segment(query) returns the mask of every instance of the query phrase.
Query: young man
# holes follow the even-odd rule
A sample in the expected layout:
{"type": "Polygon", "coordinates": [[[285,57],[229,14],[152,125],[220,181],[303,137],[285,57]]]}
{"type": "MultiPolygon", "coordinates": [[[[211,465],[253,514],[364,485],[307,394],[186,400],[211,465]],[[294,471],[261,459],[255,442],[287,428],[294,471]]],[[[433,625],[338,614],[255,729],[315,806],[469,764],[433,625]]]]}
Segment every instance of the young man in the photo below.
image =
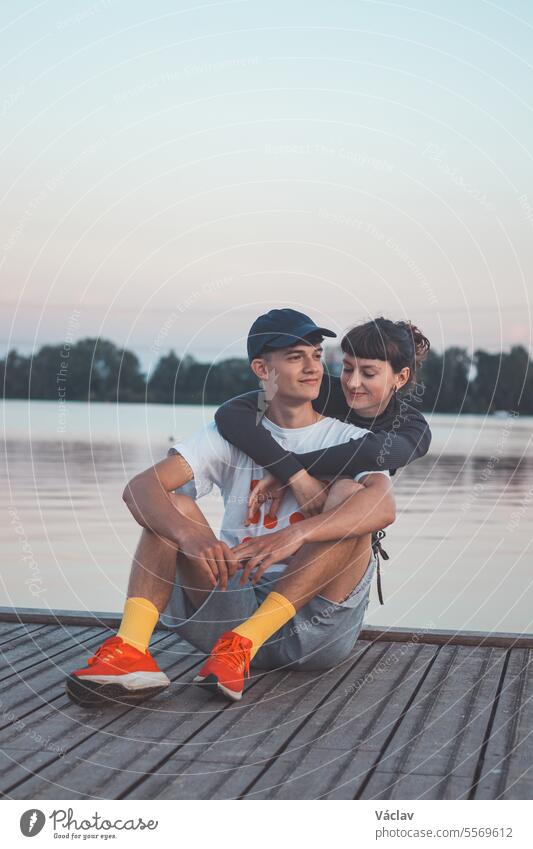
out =
{"type": "MultiPolygon", "coordinates": [[[[248,498],[263,472],[251,459],[221,437],[214,422],[173,448],[166,459],[134,478],[125,489],[124,500],[143,530],[132,567],[124,616],[118,634],[106,640],[85,668],[74,671],[67,680],[67,693],[82,704],[96,704],[111,697],[137,701],[164,689],[170,683],[147,650],[157,619],[209,656],[193,681],[232,700],[240,699],[250,667],[328,669],[348,657],[361,629],[375,566],[370,535],[395,520],[394,498],[388,472],[361,473],[356,481],[343,478],[331,484],[322,513],[306,518],[289,490],[273,517],[264,503],[246,525],[248,498]],[[226,506],[219,541],[195,501],[210,491],[214,483],[219,487],[226,506]]],[[[319,391],[323,374],[321,338],[336,335],[301,313],[286,309],[273,311],[255,320],[248,337],[248,353],[252,370],[263,384],[276,385],[263,423],[286,449],[299,452],[318,449],[360,437],[366,432],[350,424],[318,415],[311,403],[319,391]]]]}

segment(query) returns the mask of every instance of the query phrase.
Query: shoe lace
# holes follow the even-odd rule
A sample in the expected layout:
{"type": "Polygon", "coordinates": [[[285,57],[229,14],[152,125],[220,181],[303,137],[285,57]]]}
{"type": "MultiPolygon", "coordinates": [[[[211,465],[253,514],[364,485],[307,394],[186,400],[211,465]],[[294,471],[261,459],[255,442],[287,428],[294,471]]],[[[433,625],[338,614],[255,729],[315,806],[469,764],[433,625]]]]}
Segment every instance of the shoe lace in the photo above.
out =
{"type": "Polygon", "coordinates": [[[93,655],[89,658],[88,663],[90,666],[97,662],[105,662],[114,658],[116,654],[123,654],[123,651],[120,647],[120,643],[114,642],[107,642],[101,645],[93,655]]]}
{"type": "Polygon", "coordinates": [[[237,634],[231,637],[220,638],[213,651],[213,654],[224,654],[224,662],[235,670],[240,671],[244,667],[245,674],[249,679],[250,675],[250,651],[243,646],[241,637],[237,634]]]}

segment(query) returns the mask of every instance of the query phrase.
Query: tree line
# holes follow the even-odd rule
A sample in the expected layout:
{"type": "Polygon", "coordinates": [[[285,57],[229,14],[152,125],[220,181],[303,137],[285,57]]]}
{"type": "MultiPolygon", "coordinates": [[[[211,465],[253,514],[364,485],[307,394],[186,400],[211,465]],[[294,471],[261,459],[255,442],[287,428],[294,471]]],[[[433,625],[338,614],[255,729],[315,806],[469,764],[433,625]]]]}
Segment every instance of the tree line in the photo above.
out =
{"type": "MultiPolygon", "coordinates": [[[[139,360],[133,352],[116,346],[110,340],[87,338],[70,345],[46,345],[30,356],[25,356],[12,349],[0,362],[0,371],[4,397],[9,399],[84,400],[115,402],[145,402],[172,404],[219,404],[231,397],[257,388],[258,383],[246,359],[232,358],[213,364],[200,362],[190,355],[180,359],[173,350],[162,356],[148,376],[143,373],[139,360]]],[[[533,415],[533,371],[528,352],[523,346],[514,346],[510,351],[494,354],[479,349],[471,356],[464,347],[449,347],[442,354],[431,350],[418,375],[416,395],[422,411],[477,413],[488,413],[503,410],[533,415]]]]}

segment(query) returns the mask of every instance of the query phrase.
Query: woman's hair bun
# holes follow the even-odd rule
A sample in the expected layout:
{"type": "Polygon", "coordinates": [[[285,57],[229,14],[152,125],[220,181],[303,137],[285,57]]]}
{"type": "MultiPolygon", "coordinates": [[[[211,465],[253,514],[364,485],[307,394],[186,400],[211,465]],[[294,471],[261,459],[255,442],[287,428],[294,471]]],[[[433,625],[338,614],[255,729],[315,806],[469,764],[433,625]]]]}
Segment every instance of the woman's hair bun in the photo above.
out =
{"type": "Polygon", "coordinates": [[[417,369],[425,359],[431,347],[428,339],[417,326],[416,326],[410,320],[396,322],[396,325],[404,328],[411,335],[413,342],[416,365],[417,369]]]}

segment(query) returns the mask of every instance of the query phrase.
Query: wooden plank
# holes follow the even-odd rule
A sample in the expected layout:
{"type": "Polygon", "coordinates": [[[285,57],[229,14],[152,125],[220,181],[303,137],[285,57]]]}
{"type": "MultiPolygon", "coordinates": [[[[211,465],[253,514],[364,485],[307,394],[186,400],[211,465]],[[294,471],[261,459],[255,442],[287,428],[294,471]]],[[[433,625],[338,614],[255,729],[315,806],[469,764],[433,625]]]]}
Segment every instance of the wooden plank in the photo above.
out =
{"type": "MultiPolygon", "coordinates": [[[[115,612],[89,611],[80,611],[60,609],[49,609],[5,607],[0,607],[0,623],[7,625],[9,623],[19,623],[46,624],[59,626],[82,625],[96,627],[118,628],[122,620],[122,613],[115,612]]],[[[157,630],[170,631],[158,623],[157,630]]]]}
{"type": "Polygon", "coordinates": [[[23,633],[26,628],[34,629],[39,626],[25,623],[6,622],[0,621],[0,642],[10,638],[14,634],[23,633]]]}
{"type": "Polygon", "coordinates": [[[498,689],[507,653],[505,649],[455,646],[442,649],[441,654],[444,665],[435,665],[425,680],[408,712],[358,798],[373,799],[467,799],[469,794],[481,753],[484,737],[498,689]],[[406,794],[416,792],[414,797],[406,794]]]}
{"type": "Polygon", "coordinates": [[[14,625],[8,624],[8,631],[4,631],[0,633],[0,647],[6,647],[6,646],[22,639],[26,639],[33,638],[36,633],[43,630],[46,626],[41,624],[37,624],[33,625],[29,624],[14,625]]]}
{"type": "Polygon", "coordinates": [[[498,701],[493,723],[481,766],[481,771],[472,796],[476,799],[504,799],[531,800],[533,796],[533,652],[514,649],[510,653],[509,663],[498,701]]]}
{"type": "MultiPolygon", "coordinates": [[[[422,772],[389,774],[382,772],[376,774],[376,778],[383,781],[381,788],[377,780],[375,786],[378,793],[387,793],[391,786],[398,787],[398,799],[413,800],[421,799],[426,800],[430,798],[442,798],[432,795],[433,791],[428,792],[428,788],[437,788],[442,780],[442,776],[422,772]]],[[[447,777],[447,793],[446,798],[453,799],[464,799],[465,779],[461,776],[456,776],[452,774],[447,777]]],[[[375,799],[384,799],[385,795],[377,795],[375,799]]]]}
{"type": "Polygon", "coordinates": [[[437,647],[421,645],[406,645],[401,652],[391,643],[369,674],[355,669],[342,685],[342,700],[334,702],[334,709],[323,715],[311,714],[285,751],[280,751],[277,758],[244,789],[243,797],[255,799],[308,799],[326,796],[334,798],[352,798],[391,734],[431,665],[438,659],[439,651],[437,647]]]}
{"type": "MultiPolygon", "coordinates": [[[[500,647],[533,648],[533,634],[510,632],[461,631],[437,629],[393,628],[384,628],[380,626],[367,626],[360,632],[360,640],[365,641],[406,642],[418,642],[439,645],[482,645],[500,647]]],[[[47,609],[0,607],[0,623],[19,622],[50,624],[100,626],[116,628],[121,624],[122,614],[113,612],[88,612],[58,609],[47,609]]],[[[167,630],[159,622],[156,629],[167,630]]]]}
{"type": "Polygon", "coordinates": [[[1,665],[0,682],[10,679],[43,662],[49,662],[77,642],[84,642],[92,633],[91,629],[83,626],[75,626],[69,629],[57,628],[50,626],[35,635],[31,635],[25,640],[12,647],[8,645],[4,649],[0,648],[0,661],[1,665]]]}
{"type": "Polygon", "coordinates": [[[38,638],[43,639],[47,636],[49,636],[56,640],[58,632],[57,629],[49,625],[24,626],[19,627],[32,627],[38,630],[33,630],[28,633],[24,632],[19,632],[18,628],[14,631],[12,639],[8,641],[0,647],[0,673],[4,670],[5,666],[20,657],[26,658],[35,648],[35,642],[38,638]]]}
{"type": "Polygon", "coordinates": [[[533,648],[533,634],[524,633],[504,632],[458,631],[434,629],[429,630],[423,629],[384,628],[376,626],[368,626],[360,632],[360,639],[373,640],[383,640],[387,642],[410,642],[417,641],[421,643],[439,645],[453,645],[476,646],[512,648],[533,648]]]}
{"type": "MultiPolygon", "coordinates": [[[[27,750],[22,747],[15,750],[2,750],[0,747],[0,775],[5,771],[20,763],[24,763],[28,753],[27,750]]],[[[0,800],[11,799],[12,797],[7,794],[5,794],[0,790],[0,800]]]]}
{"type": "Polygon", "coordinates": [[[122,615],[117,613],[72,611],[60,609],[54,610],[48,609],[5,607],[0,607],[0,623],[26,623],[49,624],[62,626],[75,625],[82,625],[96,627],[107,627],[112,628],[120,626],[122,615]]]}
{"type": "Polygon", "coordinates": [[[175,798],[186,799],[202,798],[217,799],[233,799],[238,797],[279,759],[281,751],[293,751],[293,741],[312,718],[325,725],[329,724],[349,695],[346,691],[346,682],[357,676],[362,678],[374,670],[387,650],[387,646],[366,644],[365,648],[358,644],[352,658],[335,669],[320,673],[290,672],[284,687],[290,690],[268,688],[260,701],[252,692],[249,709],[230,728],[231,734],[222,736],[218,725],[196,735],[193,741],[197,750],[186,765],[182,749],[166,762],[164,772],[160,770],[129,793],[127,798],[143,798],[143,794],[165,799],[175,798]],[[220,770],[205,766],[220,760],[220,770]],[[227,765],[230,761],[234,764],[233,768],[227,765]]]}
{"type": "MultiPolygon", "coordinates": [[[[199,746],[205,743],[205,738],[196,742],[199,734],[209,728],[209,741],[218,741],[229,733],[234,738],[234,730],[243,716],[261,706],[275,727],[284,716],[288,700],[295,706],[301,698],[301,686],[308,686],[309,673],[267,671],[255,674],[248,688],[248,701],[240,704],[226,703],[190,684],[194,672],[190,673],[186,682],[150,702],[148,710],[114,720],[106,729],[106,735],[94,735],[28,781],[19,789],[17,798],[129,798],[134,788],[152,798],[154,789],[143,784],[155,775],[161,776],[164,786],[171,780],[166,764],[181,751],[197,761],[199,746]]],[[[314,676],[316,689],[320,688],[323,676],[319,673],[314,676]]],[[[236,744],[232,738],[229,750],[236,744]]],[[[256,730],[261,733],[261,724],[256,730]]]]}
{"type": "MultiPolygon", "coordinates": [[[[49,626],[41,626],[37,632],[23,635],[23,639],[17,639],[15,643],[9,643],[0,648],[0,662],[2,674],[0,680],[4,678],[4,672],[9,675],[18,667],[27,664],[41,651],[40,645],[46,650],[50,647],[55,648],[61,644],[61,640],[67,638],[68,633],[65,629],[49,626]]],[[[75,633],[84,633],[88,628],[78,627],[75,633]]]]}
{"type": "MultiPolygon", "coordinates": [[[[10,634],[15,626],[15,623],[7,622],[0,620],[0,636],[4,636],[6,634],[10,634]]],[[[18,623],[19,627],[23,627],[21,623],[18,623]]]]}
{"type": "MultiPolygon", "coordinates": [[[[94,747],[96,752],[111,739],[115,739],[114,728],[117,720],[123,720],[124,735],[120,740],[135,761],[137,757],[137,749],[129,744],[129,736],[139,720],[149,715],[157,722],[160,715],[168,712],[164,706],[169,701],[167,693],[135,707],[118,702],[92,709],[88,709],[72,703],[62,692],[54,704],[45,704],[30,717],[25,724],[23,739],[26,745],[25,756],[22,761],[12,758],[5,766],[1,779],[1,792],[12,798],[30,798],[38,786],[52,792],[50,798],[54,798],[54,792],[62,798],[63,788],[57,789],[46,776],[68,760],[79,766],[80,761],[75,752],[83,745],[94,747]]],[[[189,677],[191,666],[191,655],[171,650],[176,646],[175,635],[159,635],[159,639],[156,643],[158,660],[173,682],[171,689],[176,690],[180,679],[185,675],[189,677]]],[[[5,754],[21,749],[21,736],[15,728],[2,734],[2,748],[5,754]]],[[[92,765],[81,762],[85,781],[91,781],[92,765]]],[[[76,798],[76,793],[71,793],[67,798],[76,798]]]]}

